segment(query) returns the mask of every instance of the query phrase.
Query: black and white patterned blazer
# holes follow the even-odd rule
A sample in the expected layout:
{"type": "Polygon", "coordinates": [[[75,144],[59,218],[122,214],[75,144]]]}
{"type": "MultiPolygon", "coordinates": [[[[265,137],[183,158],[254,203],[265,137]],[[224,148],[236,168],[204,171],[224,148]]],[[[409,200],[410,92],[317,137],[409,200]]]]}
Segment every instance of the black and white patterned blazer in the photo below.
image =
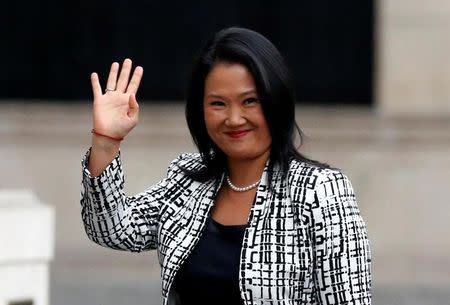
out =
{"type": "MultiPolygon", "coordinates": [[[[275,168],[272,175],[273,190],[269,190],[267,183],[267,165],[264,171],[249,218],[243,242],[240,259],[239,285],[242,299],[246,305],[261,304],[371,304],[371,256],[366,227],[357,205],[351,184],[347,177],[338,170],[322,169],[297,161],[292,161],[287,179],[281,179],[282,173],[275,168]]],[[[88,237],[96,243],[109,248],[138,252],[157,248],[161,268],[163,305],[174,304],[175,299],[169,290],[178,271],[200,238],[208,215],[221,182],[215,181],[200,183],[189,179],[180,169],[180,165],[193,169],[203,167],[198,154],[183,154],[170,164],[167,177],[145,191],[134,196],[126,196],[123,191],[124,178],[119,154],[99,177],[92,177],[87,169],[89,150],[83,159],[83,176],[81,198],[82,218],[88,237]]]]}

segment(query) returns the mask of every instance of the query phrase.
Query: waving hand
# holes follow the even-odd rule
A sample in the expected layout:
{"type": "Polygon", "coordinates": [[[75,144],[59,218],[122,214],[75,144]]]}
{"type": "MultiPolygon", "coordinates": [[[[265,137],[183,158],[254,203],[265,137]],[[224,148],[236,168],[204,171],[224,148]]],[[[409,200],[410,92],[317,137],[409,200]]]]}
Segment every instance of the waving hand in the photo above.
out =
{"type": "Polygon", "coordinates": [[[130,80],[130,76],[132,69],[132,61],[129,59],[125,59],[119,73],[119,64],[115,61],[111,66],[104,94],[102,90],[97,73],[92,73],[91,77],[91,81],[94,99],[93,104],[93,126],[95,131],[113,138],[124,138],[136,125],[138,121],[139,110],[139,106],[136,99],[136,95],[143,73],[143,67],[136,66],[130,80]]]}
{"type": "Polygon", "coordinates": [[[93,104],[93,130],[92,143],[88,165],[88,169],[93,177],[100,175],[107,166],[115,157],[119,151],[120,145],[120,139],[124,138],[136,125],[138,121],[139,107],[135,97],[143,74],[143,68],[139,66],[135,68],[131,78],[132,62],[130,59],[125,59],[119,74],[119,64],[115,61],[111,66],[104,94],[103,92],[96,72],[91,74],[91,81],[94,99],[93,104]]]}

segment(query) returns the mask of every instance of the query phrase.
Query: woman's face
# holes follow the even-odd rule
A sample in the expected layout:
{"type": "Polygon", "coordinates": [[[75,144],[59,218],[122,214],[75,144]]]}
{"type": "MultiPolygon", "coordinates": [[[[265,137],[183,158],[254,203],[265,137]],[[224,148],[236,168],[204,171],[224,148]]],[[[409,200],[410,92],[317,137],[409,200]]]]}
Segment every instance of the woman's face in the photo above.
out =
{"type": "Polygon", "coordinates": [[[262,157],[268,158],[271,142],[271,137],[269,129],[265,119],[254,81],[252,75],[244,65],[236,63],[219,62],[214,66],[205,79],[204,98],[204,118],[208,134],[215,144],[227,155],[228,159],[237,159],[241,160],[246,159],[254,159],[262,157]]]}

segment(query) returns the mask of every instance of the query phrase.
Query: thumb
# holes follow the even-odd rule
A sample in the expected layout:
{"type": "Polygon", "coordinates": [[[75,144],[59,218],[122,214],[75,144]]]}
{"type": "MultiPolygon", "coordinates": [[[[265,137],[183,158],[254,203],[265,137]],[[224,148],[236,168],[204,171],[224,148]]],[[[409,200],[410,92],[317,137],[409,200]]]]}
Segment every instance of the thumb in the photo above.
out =
{"type": "Polygon", "coordinates": [[[129,105],[128,116],[132,119],[137,121],[139,113],[139,105],[136,99],[136,98],[135,94],[130,94],[128,105],[129,105]]]}

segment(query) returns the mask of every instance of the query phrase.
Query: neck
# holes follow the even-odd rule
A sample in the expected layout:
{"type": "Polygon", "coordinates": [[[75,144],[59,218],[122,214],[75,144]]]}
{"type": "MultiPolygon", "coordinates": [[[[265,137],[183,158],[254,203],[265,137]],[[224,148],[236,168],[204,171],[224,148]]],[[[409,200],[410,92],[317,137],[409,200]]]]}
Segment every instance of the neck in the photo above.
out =
{"type": "Polygon", "coordinates": [[[252,159],[228,159],[228,173],[231,180],[234,185],[239,186],[244,186],[249,185],[257,181],[261,178],[266,162],[270,154],[266,153],[258,158],[252,159]]]}

